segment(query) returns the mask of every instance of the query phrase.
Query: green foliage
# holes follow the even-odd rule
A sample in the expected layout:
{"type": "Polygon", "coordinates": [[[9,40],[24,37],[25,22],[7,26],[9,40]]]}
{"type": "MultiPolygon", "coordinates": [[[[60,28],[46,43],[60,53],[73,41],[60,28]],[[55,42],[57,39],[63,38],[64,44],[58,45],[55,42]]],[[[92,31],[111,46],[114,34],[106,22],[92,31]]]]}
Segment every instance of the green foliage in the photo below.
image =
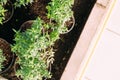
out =
{"type": "Polygon", "coordinates": [[[28,4],[33,2],[33,0],[16,0],[15,5],[15,7],[19,7],[28,5],[28,4]]]}
{"type": "Polygon", "coordinates": [[[2,6],[5,5],[7,2],[7,0],[0,0],[0,24],[3,24],[3,20],[5,20],[5,13],[7,10],[2,6]]]}
{"type": "Polygon", "coordinates": [[[47,28],[42,25],[45,25],[43,21],[39,18],[35,20],[32,25],[31,29],[27,29],[25,32],[15,31],[16,32],[15,39],[16,43],[12,46],[12,51],[16,53],[19,59],[18,62],[20,65],[20,69],[18,70],[17,71],[16,75],[19,76],[20,76],[25,80],[42,80],[42,77],[50,77],[50,71],[49,73],[47,69],[49,65],[53,60],[53,55],[54,53],[52,48],[50,48],[51,44],[50,40],[52,37],[50,39],[50,37],[47,31],[46,32],[42,32],[43,28],[47,28]]]}
{"type": "Polygon", "coordinates": [[[73,0],[52,0],[46,8],[48,9],[48,15],[47,13],[48,18],[52,19],[56,21],[58,25],[60,33],[67,31],[67,29],[64,24],[65,24],[65,22],[70,20],[70,19],[73,15],[73,11],[71,9],[71,5],[73,4],[73,0]]]}
{"type": "Polygon", "coordinates": [[[2,5],[0,3],[0,24],[4,23],[3,22],[4,19],[5,21],[5,13],[6,11],[2,5]]]}
{"type": "MultiPolygon", "coordinates": [[[[47,77],[48,78],[51,76],[49,71],[47,69],[51,63],[53,63],[54,58],[53,60],[54,55],[53,46],[56,40],[57,41],[59,39],[59,35],[63,32],[67,31],[67,30],[64,25],[64,23],[70,19],[73,15],[73,13],[71,10],[71,5],[73,4],[73,0],[52,0],[47,7],[48,11],[48,13],[47,15],[50,20],[55,20],[56,23],[55,24],[51,23],[51,21],[48,23],[46,23],[39,18],[36,19],[33,23],[30,29],[28,29],[24,32],[14,30],[16,34],[15,35],[15,39],[14,39],[16,43],[12,45],[12,50],[18,57],[18,61],[16,62],[20,64],[20,68],[16,73],[17,76],[22,76],[20,77],[24,79],[22,80],[42,80],[43,77],[47,77]]],[[[19,7],[22,5],[24,6],[34,1],[27,0],[27,2],[23,0],[16,0],[18,1],[14,4],[18,7],[19,7]]]]}
{"type": "MultiPolygon", "coordinates": [[[[6,4],[8,0],[0,0],[0,24],[3,24],[3,20],[5,20],[5,13],[7,10],[2,6],[6,4]]],[[[28,5],[28,4],[33,2],[33,0],[16,0],[15,5],[15,7],[19,7],[28,5]]]]}
{"type": "Polygon", "coordinates": [[[3,67],[4,67],[2,63],[6,60],[5,56],[3,56],[3,52],[0,48],[0,70],[1,72],[3,67]]]}
{"type": "Polygon", "coordinates": [[[7,0],[0,0],[0,4],[3,5],[7,3],[7,0]]]}
{"type": "Polygon", "coordinates": [[[73,12],[71,10],[71,6],[73,2],[72,1],[74,0],[68,0],[70,1],[66,0],[52,0],[47,7],[48,11],[48,15],[47,13],[48,18],[50,18],[60,22],[61,19],[62,21],[67,18],[68,20],[73,14],[73,12]]]}

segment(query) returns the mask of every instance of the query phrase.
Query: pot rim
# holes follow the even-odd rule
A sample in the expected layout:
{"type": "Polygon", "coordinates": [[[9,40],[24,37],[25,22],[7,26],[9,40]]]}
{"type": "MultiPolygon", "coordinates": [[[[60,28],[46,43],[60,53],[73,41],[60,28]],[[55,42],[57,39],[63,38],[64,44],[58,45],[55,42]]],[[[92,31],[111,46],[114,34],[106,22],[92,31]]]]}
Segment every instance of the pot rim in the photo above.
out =
{"type": "Polygon", "coordinates": [[[12,10],[11,14],[9,18],[5,20],[3,20],[3,23],[7,23],[12,17],[14,13],[14,10],[12,2],[9,0],[7,0],[9,1],[5,4],[10,3],[12,10]]]}
{"type": "MultiPolygon", "coordinates": [[[[30,23],[28,22],[33,23],[35,21],[33,20],[28,20],[23,23],[21,24],[23,25],[21,25],[19,30],[22,31],[22,28],[24,33],[24,29],[23,29],[25,24],[30,23]]],[[[26,29],[25,28],[25,30],[26,30],[26,29]]]]}
{"type": "Polygon", "coordinates": [[[13,52],[12,54],[12,59],[10,65],[4,70],[0,72],[0,74],[2,74],[6,72],[10,69],[14,62],[14,57],[15,59],[14,54],[13,52]]]}
{"type": "MultiPolygon", "coordinates": [[[[12,53],[12,58],[11,62],[8,66],[8,67],[4,69],[6,70],[0,71],[0,74],[2,74],[8,71],[11,67],[13,65],[15,56],[14,54],[15,53],[9,52],[12,53]]],[[[0,39],[8,43],[9,44],[5,39],[1,38],[0,39]]]]}
{"type": "Polygon", "coordinates": [[[74,27],[75,23],[75,17],[73,16],[71,17],[73,21],[73,23],[70,29],[69,28],[66,32],[62,32],[59,34],[66,34],[70,32],[70,30],[71,32],[74,27]]]}

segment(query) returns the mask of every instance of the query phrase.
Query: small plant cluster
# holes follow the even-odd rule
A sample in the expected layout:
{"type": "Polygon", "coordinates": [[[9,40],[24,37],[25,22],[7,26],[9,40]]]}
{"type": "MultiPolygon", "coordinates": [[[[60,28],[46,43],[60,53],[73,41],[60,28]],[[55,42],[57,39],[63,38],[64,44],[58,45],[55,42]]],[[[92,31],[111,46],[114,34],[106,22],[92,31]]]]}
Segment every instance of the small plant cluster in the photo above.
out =
{"type": "MultiPolygon", "coordinates": [[[[15,39],[14,39],[16,43],[12,45],[12,50],[18,57],[18,61],[16,62],[20,65],[20,69],[17,70],[16,75],[24,80],[42,80],[43,77],[50,78],[51,76],[50,72],[48,70],[49,65],[53,62],[54,53],[53,46],[56,43],[54,42],[60,38],[59,35],[63,32],[67,30],[64,25],[65,21],[69,20],[72,15],[73,17],[73,13],[70,8],[73,3],[73,0],[52,0],[47,7],[48,12],[47,15],[50,20],[50,22],[48,23],[45,22],[39,18],[38,18],[32,22],[34,23],[31,26],[31,28],[26,30],[27,31],[21,32],[21,30],[18,31],[14,30],[16,34],[15,35],[15,39]],[[52,23],[52,20],[55,20],[55,23],[52,23]]],[[[20,0],[23,1],[25,0],[20,0]]]]}
{"type": "MultiPolygon", "coordinates": [[[[5,19],[5,12],[8,10],[3,7],[7,4],[7,2],[10,0],[0,0],[0,24],[3,24],[3,22],[5,19]]],[[[32,0],[16,0],[16,2],[14,4],[15,8],[18,7],[25,6],[32,3],[34,1],[32,0]]]]}
{"type": "Polygon", "coordinates": [[[28,4],[33,2],[35,0],[16,0],[15,5],[14,3],[15,7],[19,7],[28,5],[28,4]]]}
{"type": "Polygon", "coordinates": [[[7,10],[2,6],[5,5],[7,2],[7,0],[0,0],[0,24],[4,23],[3,22],[4,19],[5,21],[5,13],[7,10]]]}
{"type": "Polygon", "coordinates": [[[47,7],[48,11],[48,15],[47,13],[48,18],[55,20],[57,23],[59,32],[62,33],[66,32],[68,30],[66,26],[64,25],[66,21],[69,21],[72,16],[73,18],[73,10],[72,12],[71,7],[72,5],[74,0],[68,0],[70,1],[66,0],[52,0],[47,7]]]}
{"type": "Polygon", "coordinates": [[[2,70],[3,67],[4,69],[3,63],[6,59],[4,55],[3,57],[3,52],[0,48],[0,73],[2,70]]]}
{"type": "Polygon", "coordinates": [[[43,23],[41,19],[39,18],[37,19],[33,22],[33,23],[31,27],[31,29],[28,29],[24,32],[17,31],[16,34],[15,38],[16,44],[12,46],[12,51],[16,53],[18,57],[18,62],[20,66],[20,67],[19,71],[18,69],[16,75],[19,76],[25,80],[42,80],[42,77],[50,77],[50,73],[47,71],[48,65],[45,63],[47,63],[44,59],[48,52],[46,52],[46,49],[48,45],[50,45],[47,33],[43,33],[41,32],[43,28],[43,23]]]}

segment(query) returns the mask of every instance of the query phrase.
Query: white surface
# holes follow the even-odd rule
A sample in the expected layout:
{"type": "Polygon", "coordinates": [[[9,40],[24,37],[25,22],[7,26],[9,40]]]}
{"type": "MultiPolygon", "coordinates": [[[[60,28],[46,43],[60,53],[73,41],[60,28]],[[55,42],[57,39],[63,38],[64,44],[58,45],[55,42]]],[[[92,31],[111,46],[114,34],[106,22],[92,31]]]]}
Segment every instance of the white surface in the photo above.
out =
{"type": "MultiPolygon", "coordinates": [[[[85,74],[85,78],[89,78],[88,80],[90,79],[91,80],[120,80],[120,36],[117,35],[109,31],[105,30],[104,34],[101,38],[101,39],[98,44],[95,50],[94,55],[93,55],[91,60],[88,66],[85,74]]],[[[88,79],[84,79],[86,80],[88,79]]]]}
{"type": "Polygon", "coordinates": [[[120,34],[120,0],[118,0],[111,14],[108,25],[107,24],[107,28],[108,28],[120,34]]]}
{"type": "Polygon", "coordinates": [[[105,29],[104,30],[97,44],[97,46],[96,46],[91,59],[90,60],[90,61],[85,70],[84,75],[82,79],[83,80],[120,80],[120,0],[117,0],[117,2],[114,8],[113,9],[112,13],[109,19],[105,29]]]}

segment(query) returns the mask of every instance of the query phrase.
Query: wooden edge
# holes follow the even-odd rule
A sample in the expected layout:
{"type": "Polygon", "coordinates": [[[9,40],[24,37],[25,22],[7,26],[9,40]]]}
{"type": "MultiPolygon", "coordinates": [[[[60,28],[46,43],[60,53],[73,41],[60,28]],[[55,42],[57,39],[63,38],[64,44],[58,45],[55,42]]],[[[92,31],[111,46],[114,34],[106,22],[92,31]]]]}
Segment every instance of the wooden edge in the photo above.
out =
{"type": "Polygon", "coordinates": [[[110,0],[97,0],[97,2],[95,3],[97,3],[104,7],[107,7],[108,3],[109,5],[110,0]]]}
{"type": "Polygon", "coordinates": [[[97,1],[93,8],[87,22],[86,23],[82,33],[78,40],[78,41],[71,56],[70,60],[69,60],[67,65],[64,71],[60,80],[79,80],[80,76],[80,73],[81,69],[80,71],[81,64],[86,54],[93,39],[95,35],[101,26],[99,25],[103,24],[103,22],[105,19],[111,5],[114,0],[110,0],[109,3],[109,4],[102,6],[104,5],[98,2],[97,1]]]}

